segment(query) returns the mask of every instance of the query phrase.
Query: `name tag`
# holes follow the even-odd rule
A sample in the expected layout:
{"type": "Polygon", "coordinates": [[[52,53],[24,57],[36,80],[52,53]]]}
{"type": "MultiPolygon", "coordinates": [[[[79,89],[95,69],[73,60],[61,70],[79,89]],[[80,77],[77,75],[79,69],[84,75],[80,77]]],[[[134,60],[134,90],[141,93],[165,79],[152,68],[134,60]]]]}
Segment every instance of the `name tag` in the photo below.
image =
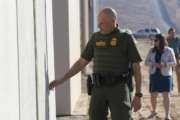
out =
{"type": "Polygon", "coordinates": [[[102,41],[97,41],[96,44],[97,47],[102,47],[106,46],[106,42],[102,41]]]}

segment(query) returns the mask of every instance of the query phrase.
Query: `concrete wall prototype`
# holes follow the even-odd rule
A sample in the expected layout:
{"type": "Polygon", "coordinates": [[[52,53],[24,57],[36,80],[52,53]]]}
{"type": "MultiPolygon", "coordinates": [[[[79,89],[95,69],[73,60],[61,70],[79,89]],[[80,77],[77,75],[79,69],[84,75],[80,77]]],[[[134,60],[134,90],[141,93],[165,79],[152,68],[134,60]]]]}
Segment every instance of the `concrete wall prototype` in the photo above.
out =
{"type": "Polygon", "coordinates": [[[17,35],[17,26],[16,21],[17,23],[16,16],[16,1],[14,0],[1,0],[0,3],[0,52],[0,84],[0,111],[0,116],[2,120],[19,120],[20,116],[19,109],[19,88],[18,69],[18,50],[17,46],[18,42],[17,35]]]}
{"type": "Polygon", "coordinates": [[[49,93],[48,86],[49,79],[54,79],[53,49],[52,22],[52,5],[49,1],[47,5],[45,0],[37,0],[39,1],[31,0],[27,1],[17,0],[1,0],[0,3],[0,61],[0,82],[1,80],[0,89],[0,114],[1,119],[6,120],[56,120],[54,108],[55,105],[53,92],[49,93]]]}
{"type": "MultiPolygon", "coordinates": [[[[80,32],[81,32],[80,27],[80,0],[69,0],[69,41],[70,55],[69,53],[70,59],[70,66],[72,66],[73,65],[75,61],[79,59],[81,50],[80,49],[80,32]]],[[[71,113],[73,113],[74,108],[77,101],[81,94],[81,74],[79,74],[75,76],[71,79],[70,87],[71,93],[71,113]]]]}
{"type": "MultiPolygon", "coordinates": [[[[55,63],[55,78],[58,79],[67,71],[80,56],[80,1],[78,0],[53,0],[53,4],[54,34],[54,43],[55,63]]],[[[72,114],[75,104],[81,93],[81,78],[80,74],[78,74],[69,81],[68,81],[62,85],[56,88],[56,107],[57,115],[72,114]]]]}

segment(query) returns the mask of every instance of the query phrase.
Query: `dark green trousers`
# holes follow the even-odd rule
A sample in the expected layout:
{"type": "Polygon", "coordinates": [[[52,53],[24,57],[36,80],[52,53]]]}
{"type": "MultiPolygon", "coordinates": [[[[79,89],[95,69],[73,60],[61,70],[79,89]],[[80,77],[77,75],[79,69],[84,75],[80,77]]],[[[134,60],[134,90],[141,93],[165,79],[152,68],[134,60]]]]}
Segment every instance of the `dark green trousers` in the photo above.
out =
{"type": "Polygon", "coordinates": [[[110,109],[112,120],[132,120],[131,111],[131,93],[127,85],[122,83],[123,84],[119,84],[112,86],[104,86],[97,88],[93,88],[92,93],[90,104],[89,113],[89,119],[92,120],[107,120],[108,110],[109,109],[110,109]]]}

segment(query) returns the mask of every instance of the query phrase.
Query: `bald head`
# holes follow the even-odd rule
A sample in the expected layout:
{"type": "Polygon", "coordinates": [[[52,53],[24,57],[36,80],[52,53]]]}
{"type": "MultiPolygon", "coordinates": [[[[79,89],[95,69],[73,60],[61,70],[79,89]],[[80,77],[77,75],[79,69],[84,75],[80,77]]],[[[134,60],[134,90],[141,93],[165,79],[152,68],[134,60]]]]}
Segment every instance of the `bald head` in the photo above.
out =
{"type": "Polygon", "coordinates": [[[117,12],[112,8],[105,8],[101,10],[99,14],[100,15],[101,14],[105,14],[114,19],[117,19],[117,12]]]}
{"type": "Polygon", "coordinates": [[[101,33],[102,33],[106,34],[111,32],[117,25],[117,13],[114,9],[110,8],[105,8],[101,10],[98,16],[98,26],[100,29],[101,33]]]}

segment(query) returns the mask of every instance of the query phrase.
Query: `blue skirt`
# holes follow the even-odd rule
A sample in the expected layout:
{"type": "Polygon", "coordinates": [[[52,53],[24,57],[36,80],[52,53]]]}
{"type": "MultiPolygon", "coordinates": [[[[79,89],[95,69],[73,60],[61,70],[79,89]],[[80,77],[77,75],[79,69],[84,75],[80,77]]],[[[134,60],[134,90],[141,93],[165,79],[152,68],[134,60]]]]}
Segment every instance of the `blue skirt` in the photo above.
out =
{"type": "Polygon", "coordinates": [[[150,75],[150,85],[149,89],[150,87],[149,91],[152,92],[170,92],[173,88],[172,77],[170,76],[163,76],[159,70],[158,69],[155,73],[150,75]]]}

